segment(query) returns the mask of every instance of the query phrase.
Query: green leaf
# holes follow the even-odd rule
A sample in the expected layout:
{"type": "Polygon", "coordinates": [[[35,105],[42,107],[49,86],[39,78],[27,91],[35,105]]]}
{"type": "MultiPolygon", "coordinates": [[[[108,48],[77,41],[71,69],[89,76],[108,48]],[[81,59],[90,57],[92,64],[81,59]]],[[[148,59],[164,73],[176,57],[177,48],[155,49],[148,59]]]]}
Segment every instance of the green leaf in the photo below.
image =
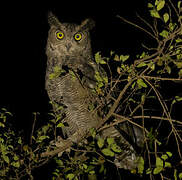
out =
{"type": "Polygon", "coordinates": [[[182,67],[182,62],[174,62],[177,67],[177,68],[181,69],[182,67]]]}
{"type": "Polygon", "coordinates": [[[102,58],[102,61],[101,59],[99,63],[102,64],[106,64],[106,63],[102,58]]]}
{"type": "Polygon", "coordinates": [[[51,80],[57,77],[56,76],[54,73],[53,74],[52,72],[49,76],[50,81],[51,80]]]}
{"type": "Polygon", "coordinates": [[[101,150],[103,154],[107,156],[114,157],[115,153],[114,155],[114,151],[113,153],[109,148],[105,148],[101,150]]]}
{"type": "Polygon", "coordinates": [[[182,171],[181,174],[180,172],[178,177],[181,179],[182,179],[182,171]]]}
{"type": "Polygon", "coordinates": [[[157,6],[160,0],[155,0],[155,6],[157,6]]]}
{"type": "Polygon", "coordinates": [[[143,157],[139,157],[138,162],[138,167],[137,165],[138,171],[139,174],[143,174],[144,168],[144,161],[143,157]]]}
{"type": "Polygon", "coordinates": [[[95,171],[93,170],[88,172],[90,173],[88,174],[95,174],[95,171]]]}
{"type": "Polygon", "coordinates": [[[0,127],[3,127],[4,129],[5,125],[4,124],[0,122],[0,127]]]}
{"type": "Polygon", "coordinates": [[[129,58],[129,55],[120,55],[120,59],[123,63],[124,62],[129,58]]]}
{"type": "Polygon", "coordinates": [[[182,41],[182,39],[181,38],[177,38],[175,41],[177,42],[175,43],[181,43],[182,41]]]}
{"type": "Polygon", "coordinates": [[[172,104],[172,105],[176,103],[176,100],[174,99],[171,104],[172,104]]]}
{"type": "Polygon", "coordinates": [[[102,173],[103,172],[105,168],[104,169],[104,164],[102,162],[100,169],[99,168],[99,173],[102,173]]]}
{"type": "Polygon", "coordinates": [[[138,79],[137,82],[138,85],[142,87],[147,88],[147,86],[142,79],[138,79]]]}
{"type": "Polygon", "coordinates": [[[166,154],[170,157],[172,157],[172,153],[170,152],[166,152],[166,154]]]}
{"type": "Polygon", "coordinates": [[[143,67],[147,65],[145,62],[141,62],[141,63],[137,65],[138,68],[143,67]]]}
{"type": "Polygon", "coordinates": [[[72,70],[69,70],[69,74],[71,75],[73,80],[75,80],[77,78],[75,74],[72,70]]]}
{"type": "Polygon", "coordinates": [[[98,89],[99,88],[100,88],[104,86],[103,82],[97,82],[98,89]]]}
{"type": "Polygon", "coordinates": [[[155,63],[152,62],[148,64],[148,67],[152,70],[154,71],[155,69],[155,63]]]}
{"type": "Polygon", "coordinates": [[[54,68],[54,72],[49,75],[49,79],[51,80],[55,78],[58,78],[61,74],[65,72],[66,71],[60,68],[62,67],[56,66],[54,68]]]}
{"type": "Polygon", "coordinates": [[[16,155],[15,154],[13,158],[15,161],[19,160],[19,157],[16,155]]]}
{"type": "Polygon", "coordinates": [[[50,137],[48,136],[40,136],[37,141],[37,142],[41,142],[46,139],[50,137]]]}
{"type": "Polygon", "coordinates": [[[144,93],[141,97],[141,103],[144,104],[146,97],[146,95],[144,93]]]}
{"type": "Polygon", "coordinates": [[[168,66],[166,66],[166,71],[167,69],[168,74],[171,74],[171,68],[168,66]]]}
{"type": "MultiPolygon", "coordinates": [[[[182,20],[182,16],[179,16],[178,22],[179,21],[181,21],[182,20]]],[[[182,34],[182,29],[181,31],[181,36],[182,34]]]]}
{"type": "Polygon", "coordinates": [[[17,162],[12,162],[11,165],[17,168],[21,167],[20,166],[20,165],[19,161],[15,161],[17,162]]]}
{"type": "Polygon", "coordinates": [[[64,127],[64,124],[60,122],[57,126],[57,128],[62,127],[64,127]]]}
{"type": "MultiPolygon", "coordinates": [[[[4,143],[4,139],[0,137],[0,144],[3,144],[4,143]]],[[[0,147],[1,147],[1,146],[0,145],[0,147]]]]}
{"type": "Polygon", "coordinates": [[[8,147],[3,144],[0,144],[0,149],[2,154],[4,155],[8,154],[7,148],[8,147]]]}
{"type": "Polygon", "coordinates": [[[94,76],[95,78],[98,82],[102,82],[103,81],[101,76],[100,75],[98,71],[96,71],[94,76]]]}
{"type": "Polygon", "coordinates": [[[150,12],[151,16],[156,18],[160,18],[160,16],[157,10],[153,9],[154,10],[150,10],[150,12]]]}
{"type": "MultiPolygon", "coordinates": [[[[182,101],[182,97],[178,96],[175,96],[176,101],[179,101],[177,102],[182,101]]],[[[171,154],[170,158],[172,156],[171,154]]],[[[169,152],[168,151],[168,153],[169,153],[169,152]]]]}
{"type": "Polygon", "coordinates": [[[96,137],[96,130],[93,128],[91,128],[90,131],[91,136],[94,138],[96,137]]]}
{"type": "Polygon", "coordinates": [[[151,174],[152,173],[152,169],[150,168],[149,167],[146,171],[146,174],[151,174]]]}
{"type": "Polygon", "coordinates": [[[163,16],[164,22],[167,23],[169,19],[169,14],[167,13],[166,12],[163,16]]]}
{"type": "Polygon", "coordinates": [[[157,11],[159,11],[163,8],[165,4],[165,0],[163,0],[159,1],[159,3],[157,5],[157,11]]]}
{"type": "Polygon", "coordinates": [[[153,172],[154,176],[156,174],[159,174],[163,169],[163,167],[156,167],[153,172]]]}
{"type": "Polygon", "coordinates": [[[61,67],[57,66],[54,67],[54,72],[56,73],[60,73],[61,71],[61,67]]]}
{"type": "Polygon", "coordinates": [[[167,154],[165,154],[160,157],[164,160],[167,160],[168,158],[167,154]]]}
{"type": "Polygon", "coordinates": [[[103,77],[103,81],[105,82],[106,85],[108,82],[108,77],[103,77]]]}
{"type": "Polygon", "coordinates": [[[169,23],[169,27],[170,31],[173,31],[176,26],[176,24],[174,23],[169,23]]]}
{"type": "Polygon", "coordinates": [[[87,173],[88,172],[92,171],[95,167],[93,165],[89,165],[87,169],[87,173]]]}
{"type": "Polygon", "coordinates": [[[60,165],[60,167],[64,165],[63,161],[59,159],[56,159],[56,162],[59,167],[60,165]]]}
{"type": "Polygon", "coordinates": [[[140,59],[143,58],[147,56],[146,52],[142,52],[142,53],[139,57],[140,59]]]}
{"type": "Polygon", "coordinates": [[[177,4],[178,9],[180,9],[182,1],[180,1],[182,0],[178,1],[178,6],[177,4]]]}
{"type": "Polygon", "coordinates": [[[8,156],[4,155],[2,155],[2,157],[5,162],[9,164],[10,161],[8,156]]]}
{"type": "Polygon", "coordinates": [[[110,145],[114,143],[115,143],[114,138],[112,138],[108,137],[107,140],[108,145],[110,145]]]}
{"type": "Polygon", "coordinates": [[[106,63],[102,58],[100,54],[100,52],[97,52],[95,55],[95,60],[97,64],[106,64],[106,63]]]}
{"type": "Polygon", "coordinates": [[[85,164],[83,164],[83,168],[86,169],[89,167],[85,164]]]}
{"type": "Polygon", "coordinates": [[[165,162],[164,167],[172,167],[170,162],[165,162]]]}
{"type": "Polygon", "coordinates": [[[116,54],[114,57],[115,62],[116,61],[120,61],[120,59],[118,55],[116,54]]]}
{"type": "Polygon", "coordinates": [[[112,56],[115,52],[111,50],[110,52],[110,56],[112,56]]]}
{"type": "Polygon", "coordinates": [[[163,167],[163,160],[161,158],[157,157],[156,160],[156,167],[163,167]]]}
{"type": "Polygon", "coordinates": [[[169,36],[169,32],[165,30],[164,30],[160,33],[160,37],[161,35],[162,37],[167,38],[169,36]]]}
{"type": "Polygon", "coordinates": [[[174,169],[174,180],[177,180],[177,171],[178,170],[174,169]]]}
{"type": "Polygon", "coordinates": [[[160,66],[164,65],[163,64],[163,61],[160,57],[157,61],[157,65],[160,66]]]}
{"type": "Polygon", "coordinates": [[[22,140],[20,136],[18,139],[18,144],[22,144],[22,140]]]}
{"type": "Polygon", "coordinates": [[[177,60],[181,60],[182,58],[182,53],[177,55],[177,60]]]}
{"type": "Polygon", "coordinates": [[[169,48],[169,50],[172,50],[174,47],[172,44],[169,48]]]}
{"type": "Polygon", "coordinates": [[[111,148],[114,152],[119,153],[123,151],[121,149],[117,144],[113,143],[115,144],[111,144],[111,148]]]}
{"type": "Polygon", "coordinates": [[[134,82],[131,87],[132,87],[133,90],[136,84],[136,82],[134,82]]]}
{"type": "Polygon", "coordinates": [[[179,78],[181,78],[182,76],[182,69],[180,69],[178,73],[179,78]]]}
{"type": "Polygon", "coordinates": [[[99,137],[97,141],[97,146],[98,144],[99,148],[102,148],[104,145],[104,139],[103,139],[99,137]]]}
{"type": "Polygon", "coordinates": [[[75,176],[75,175],[71,173],[66,176],[67,179],[72,180],[75,176]]]}
{"type": "Polygon", "coordinates": [[[153,8],[154,6],[150,3],[148,3],[148,8],[153,8]]]}
{"type": "Polygon", "coordinates": [[[28,145],[24,145],[23,148],[24,151],[28,152],[29,148],[28,145]]]}
{"type": "Polygon", "coordinates": [[[50,126],[46,125],[42,127],[42,130],[45,135],[46,133],[49,128],[49,127],[50,126]]]}

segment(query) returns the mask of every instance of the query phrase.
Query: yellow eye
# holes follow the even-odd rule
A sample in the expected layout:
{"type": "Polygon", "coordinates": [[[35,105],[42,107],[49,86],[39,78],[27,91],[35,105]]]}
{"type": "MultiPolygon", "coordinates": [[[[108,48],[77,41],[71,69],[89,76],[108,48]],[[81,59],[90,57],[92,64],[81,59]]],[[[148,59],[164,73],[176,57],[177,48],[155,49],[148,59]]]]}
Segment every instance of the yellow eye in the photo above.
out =
{"type": "Polygon", "coordinates": [[[57,39],[61,40],[62,39],[64,38],[64,33],[59,31],[60,32],[56,32],[56,35],[57,39]]]}
{"type": "Polygon", "coordinates": [[[82,36],[82,34],[80,33],[76,33],[74,36],[75,40],[77,41],[81,40],[82,36]]]}

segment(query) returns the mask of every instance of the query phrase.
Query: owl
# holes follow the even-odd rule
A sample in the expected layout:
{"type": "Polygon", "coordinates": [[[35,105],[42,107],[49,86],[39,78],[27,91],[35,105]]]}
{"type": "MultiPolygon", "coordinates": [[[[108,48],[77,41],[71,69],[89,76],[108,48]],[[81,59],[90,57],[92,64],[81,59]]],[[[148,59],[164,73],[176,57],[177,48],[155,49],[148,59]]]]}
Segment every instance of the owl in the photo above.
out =
{"type": "MultiPolygon", "coordinates": [[[[53,104],[58,106],[63,104],[65,108],[64,114],[65,116],[64,121],[69,125],[64,128],[64,134],[69,137],[79,130],[80,132],[84,132],[92,127],[96,126],[98,122],[98,118],[96,118],[95,114],[89,112],[88,107],[92,100],[90,98],[89,88],[93,88],[95,84],[95,80],[94,77],[97,66],[93,60],[92,52],[91,48],[90,31],[93,28],[94,24],[93,20],[87,19],[79,25],[68,23],[60,23],[58,19],[51,13],[49,13],[48,20],[50,27],[48,35],[47,45],[46,50],[47,57],[46,84],[46,88],[49,97],[53,104]],[[63,70],[65,72],[60,74],[63,70]],[[55,75],[52,79],[51,77],[55,75]]],[[[52,108],[56,111],[55,107],[52,108]]]]}
{"type": "MultiPolygon", "coordinates": [[[[97,99],[96,95],[92,93],[92,90],[96,85],[95,73],[103,71],[95,62],[92,54],[90,32],[95,24],[93,20],[87,19],[81,22],[81,24],[61,23],[56,16],[49,12],[48,19],[50,29],[48,35],[46,50],[47,58],[47,64],[45,84],[48,95],[53,105],[54,112],[58,115],[61,114],[63,121],[66,125],[63,129],[64,136],[77,144],[77,139],[74,135],[75,133],[80,134],[87,132],[91,128],[97,128],[100,119],[96,113],[88,107],[97,99]],[[65,108],[60,111],[60,106],[65,108]]],[[[141,140],[141,133],[137,127],[131,127],[126,124],[121,124],[120,126],[107,128],[107,129],[100,132],[100,136],[104,138],[111,137],[115,138],[121,146],[125,149],[121,154],[116,156],[115,164],[120,168],[131,169],[136,167],[137,154],[134,148],[124,136],[121,131],[125,134],[133,134],[129,136],[139,145],[140,145],[139,141],[141,140]]]]}

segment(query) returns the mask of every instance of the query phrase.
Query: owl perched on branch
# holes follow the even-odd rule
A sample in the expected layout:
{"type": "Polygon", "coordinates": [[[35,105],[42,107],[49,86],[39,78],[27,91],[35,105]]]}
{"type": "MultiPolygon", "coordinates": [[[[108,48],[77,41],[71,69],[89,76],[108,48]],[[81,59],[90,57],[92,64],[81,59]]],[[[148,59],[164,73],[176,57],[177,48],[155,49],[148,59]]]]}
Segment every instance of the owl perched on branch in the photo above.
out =
{"type": "MultiPolygon", "coordinates": [[[[67,124],[67,126],[63,127],[63,132],[64,136],[77,144],[77,136],[72,136],[76,133],[78,134],[83,134],[91,129],[97,127],[101,118],[99,116],[96,112],[89,108],[91,104],[94,104],[97,100],[97,94],[92,91],[96,86],[97,81],[95,77],[95,73],[98,72],[102,75],[104,73],[100,66],[94,62],[91,46],[90,31],[94,26],[95,24],[93,20],[89,19],[84,20],[80,25],[69,23],[62,23],[51,13],[49,13],[48,20],[50,27],[48,35],[46,51],[47,57],[46,84],[46,89],[49,97],[52,102],[54,111],[57,115],[62,114],[63,116],[63,122],[67,124]],[[57,107],[61,106],[65,107],[60,112],[57,107]]],[[[137,154],[134,148],[127,139],[121,132],[122,131],[132,139],[136,145],[141,145],[142,133],[139,128],[126,124],[128,123],[123,123],[116,127],[110,127],[101,131],[100,136],[104,138],[111,137],[115,138],[123,150],[122,152],[115,157],[115,163],[117,167],[128,169],[136,168],[136,164],[137,154]]]]}

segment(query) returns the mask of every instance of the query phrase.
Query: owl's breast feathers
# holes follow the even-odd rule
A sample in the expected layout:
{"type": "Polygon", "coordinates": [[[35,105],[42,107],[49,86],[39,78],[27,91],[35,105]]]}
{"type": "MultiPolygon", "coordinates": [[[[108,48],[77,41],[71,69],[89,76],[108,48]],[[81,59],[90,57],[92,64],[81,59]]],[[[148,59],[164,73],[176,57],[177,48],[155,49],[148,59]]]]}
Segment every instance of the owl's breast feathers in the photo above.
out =
{"type": "Polygon", "coordinates": [[[65,107],[65,112],[66,116],[64,120],[68,125],[68,127],[65,127],[66,133],[68,137],[75,133],[79,128],[79,131],[86,131],[90,129],[92,127],[96,127],[98,123],[98,119],[97,115],[89,110],[89,106],[90,106],[93,100],[89,90],[87,89],[89,88],[84,87],[80,81],[79,76],[78,78],[75,74],[69,73],[65,75],[51,80],[47,78],[46,88],[51,99],[53,101],[58,104],[64,104],[66,108],[65,107]]]}

